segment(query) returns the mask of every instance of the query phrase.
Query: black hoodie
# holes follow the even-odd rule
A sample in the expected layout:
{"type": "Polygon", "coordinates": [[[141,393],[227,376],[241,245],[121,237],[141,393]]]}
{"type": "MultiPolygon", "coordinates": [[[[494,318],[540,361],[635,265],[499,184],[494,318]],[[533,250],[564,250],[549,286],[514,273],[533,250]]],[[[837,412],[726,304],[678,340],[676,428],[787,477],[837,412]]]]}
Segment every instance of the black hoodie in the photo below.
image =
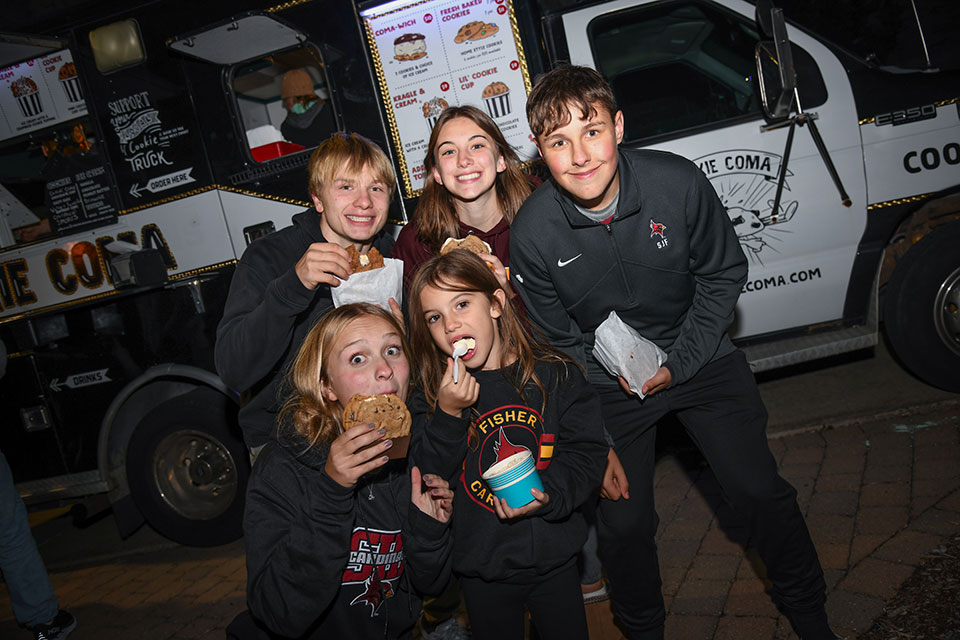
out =
{"type": "Polygon", "coordinates": [[[271,442],[258,457],[249,485],[244,515],[248,606],[261,627],[260,637],[271,637],[264,627],[281,636],[313,638],[390,639],[408,638],[419,614],[421,602],[416,593],[438,593],[450,578],[450,528],[420,511],[411,501],[411,486],[406,461],[392,461],[374,477],[363,477],[355,488],[344,488],[325,474],[324,467],[330,449],[323,445],[308,449],[304,439],[282,427],[278,442],[271,442]]]}
{"type": "MultiPolygon", "coordinates": [[[[296,264],[311,244],[325,241],[320,226],[320,214],[309,209],[294,216],[292,225],[255,241],[245,251],[234,274],[224,312],[217,333],[215,359],[218,375],[232,390],[251,395],[240,411],[239,418],[246,445],[251,448],[266,444],[273,432],[279,407],[278,390],[281,379],[309,331],[320,318],[333,308],[330,286],[322,284],[310,291],[301,283],[295,271],[296,264]]],[[[380,232],[373,245],[388,258],[394,241],[390,235],[380,232]]]]}
{"type": "Polygon", "coordinates": [[[600,486],[609,448],[604,439],[599,397],[576,366],[539,362],[535,369],[547,392],[545,407],[539,389],[531,382],[521,399],[510,380],[517,366],[499,370],[470,372],[480,384],[480,395],[473,414],[478,438],[475,446],[468,446],[467,435],[472,411],[457,419],[439,410],[427,420],[428,407],[421,391],[414,392],[408,406],[415,417],[411,448],[423,471],[447,477],[455,491],[453,522],[455,573],[495,582],[525,583],[556,570],[573,560],[586,539],[586,523],[579,508],[600,486]],[[500,522],[489,499],[489,488],[480,475],[492,464],[523,447],[533,453],[549,502],[528,516],[500,522]]]}

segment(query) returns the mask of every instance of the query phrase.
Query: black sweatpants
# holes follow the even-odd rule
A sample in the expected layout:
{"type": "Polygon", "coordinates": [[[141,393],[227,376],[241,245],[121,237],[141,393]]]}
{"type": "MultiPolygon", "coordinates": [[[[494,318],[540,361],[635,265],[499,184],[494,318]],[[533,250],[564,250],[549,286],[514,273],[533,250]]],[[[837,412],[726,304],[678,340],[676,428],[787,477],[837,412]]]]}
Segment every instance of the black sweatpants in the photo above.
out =
{"type": "Polygon", "coordinates": [[[795,489],[779,475],[766,438],[767,413],[744,355],[738,351],[705,365],[692,379],[641,400],[625,393],[619,387],[599,386],[606,429],[611,433],[630,486],[630,500],[600,500],[597,514],[600,557],[610,584],[613,610],[626,628],[630,640],[657,640],[663,638],[665,617],[655,539],[659,520],[654,505],[653,478],[654,474],[656,422],[673,411],[707,460],[721,487],[725,498],[749,525],[751,539],[766,566],[776,597],[795,626],[807,630],[805,637],[826,637],[825,585],[817,554],[797,502],[795,489]]]}
{"type": "Polygon", "coordinates": [[[539,636],[544,639],[587,640],[588,631],[577,563],[574,558],[566,565],[535,582],[521,584],[502,582],[487,582],[478,578],[461,577],[461,586],[474,640],[524,640],[524,612],[527,608],[539,636]]]}

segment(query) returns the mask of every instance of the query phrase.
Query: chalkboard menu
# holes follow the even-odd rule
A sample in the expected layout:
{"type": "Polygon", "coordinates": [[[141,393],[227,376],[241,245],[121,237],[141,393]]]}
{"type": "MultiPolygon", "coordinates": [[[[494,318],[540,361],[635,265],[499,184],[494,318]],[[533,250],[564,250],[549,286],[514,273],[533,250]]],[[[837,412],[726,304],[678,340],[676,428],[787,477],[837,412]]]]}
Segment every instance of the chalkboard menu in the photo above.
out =
{"type": "Polygon", "coordinates": [[[46,185],[46,203],[49,211],[52,229],[57,232],[73,231],[115,222],[117,215],[118,205],[109,173],[97,154],[87,153],[53,159],[44,172],[48,179],[46,185]]]}

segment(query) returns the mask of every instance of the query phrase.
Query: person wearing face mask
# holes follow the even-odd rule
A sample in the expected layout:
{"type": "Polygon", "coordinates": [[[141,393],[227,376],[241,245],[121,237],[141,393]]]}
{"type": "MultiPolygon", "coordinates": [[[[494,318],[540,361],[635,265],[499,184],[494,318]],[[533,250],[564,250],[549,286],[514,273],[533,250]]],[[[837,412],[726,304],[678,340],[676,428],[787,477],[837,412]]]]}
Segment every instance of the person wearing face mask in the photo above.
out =
{"type": "Polygon", "coordinates": [[[283,74],[281,96],[287,115],[281,125],[281,133],[286,140],[311,149],[337,129],[332,106],[315,93],[313,79],[305,69],[293,69],[283,74]]]}

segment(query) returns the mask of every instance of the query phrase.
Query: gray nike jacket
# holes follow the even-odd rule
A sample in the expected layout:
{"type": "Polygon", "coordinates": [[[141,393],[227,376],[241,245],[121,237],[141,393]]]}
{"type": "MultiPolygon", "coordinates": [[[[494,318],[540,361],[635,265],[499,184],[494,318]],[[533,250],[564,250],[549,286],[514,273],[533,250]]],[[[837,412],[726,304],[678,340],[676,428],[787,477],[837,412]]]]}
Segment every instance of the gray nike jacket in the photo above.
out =
{"type": "Polygon", "coordinates": [[[526,305],[528,316],[552,344],[585,365],[591,382],[602,385],[617,383],[592,357],[595,330],[614,309],[622,320],[665,350],[673,386],[690,379],[707,363],[736,350],[726,333],[734,317],[734,308],[747,275],[747,261],[722,203],[703,173],[691,161],[666,152],[620,148],[618,162],[620,189],[618,209],[614,219],[606,224],[591,221],[577,210],[569,194],[549,180],[528,197],[511,226],[511,279],[526,305]]]}

